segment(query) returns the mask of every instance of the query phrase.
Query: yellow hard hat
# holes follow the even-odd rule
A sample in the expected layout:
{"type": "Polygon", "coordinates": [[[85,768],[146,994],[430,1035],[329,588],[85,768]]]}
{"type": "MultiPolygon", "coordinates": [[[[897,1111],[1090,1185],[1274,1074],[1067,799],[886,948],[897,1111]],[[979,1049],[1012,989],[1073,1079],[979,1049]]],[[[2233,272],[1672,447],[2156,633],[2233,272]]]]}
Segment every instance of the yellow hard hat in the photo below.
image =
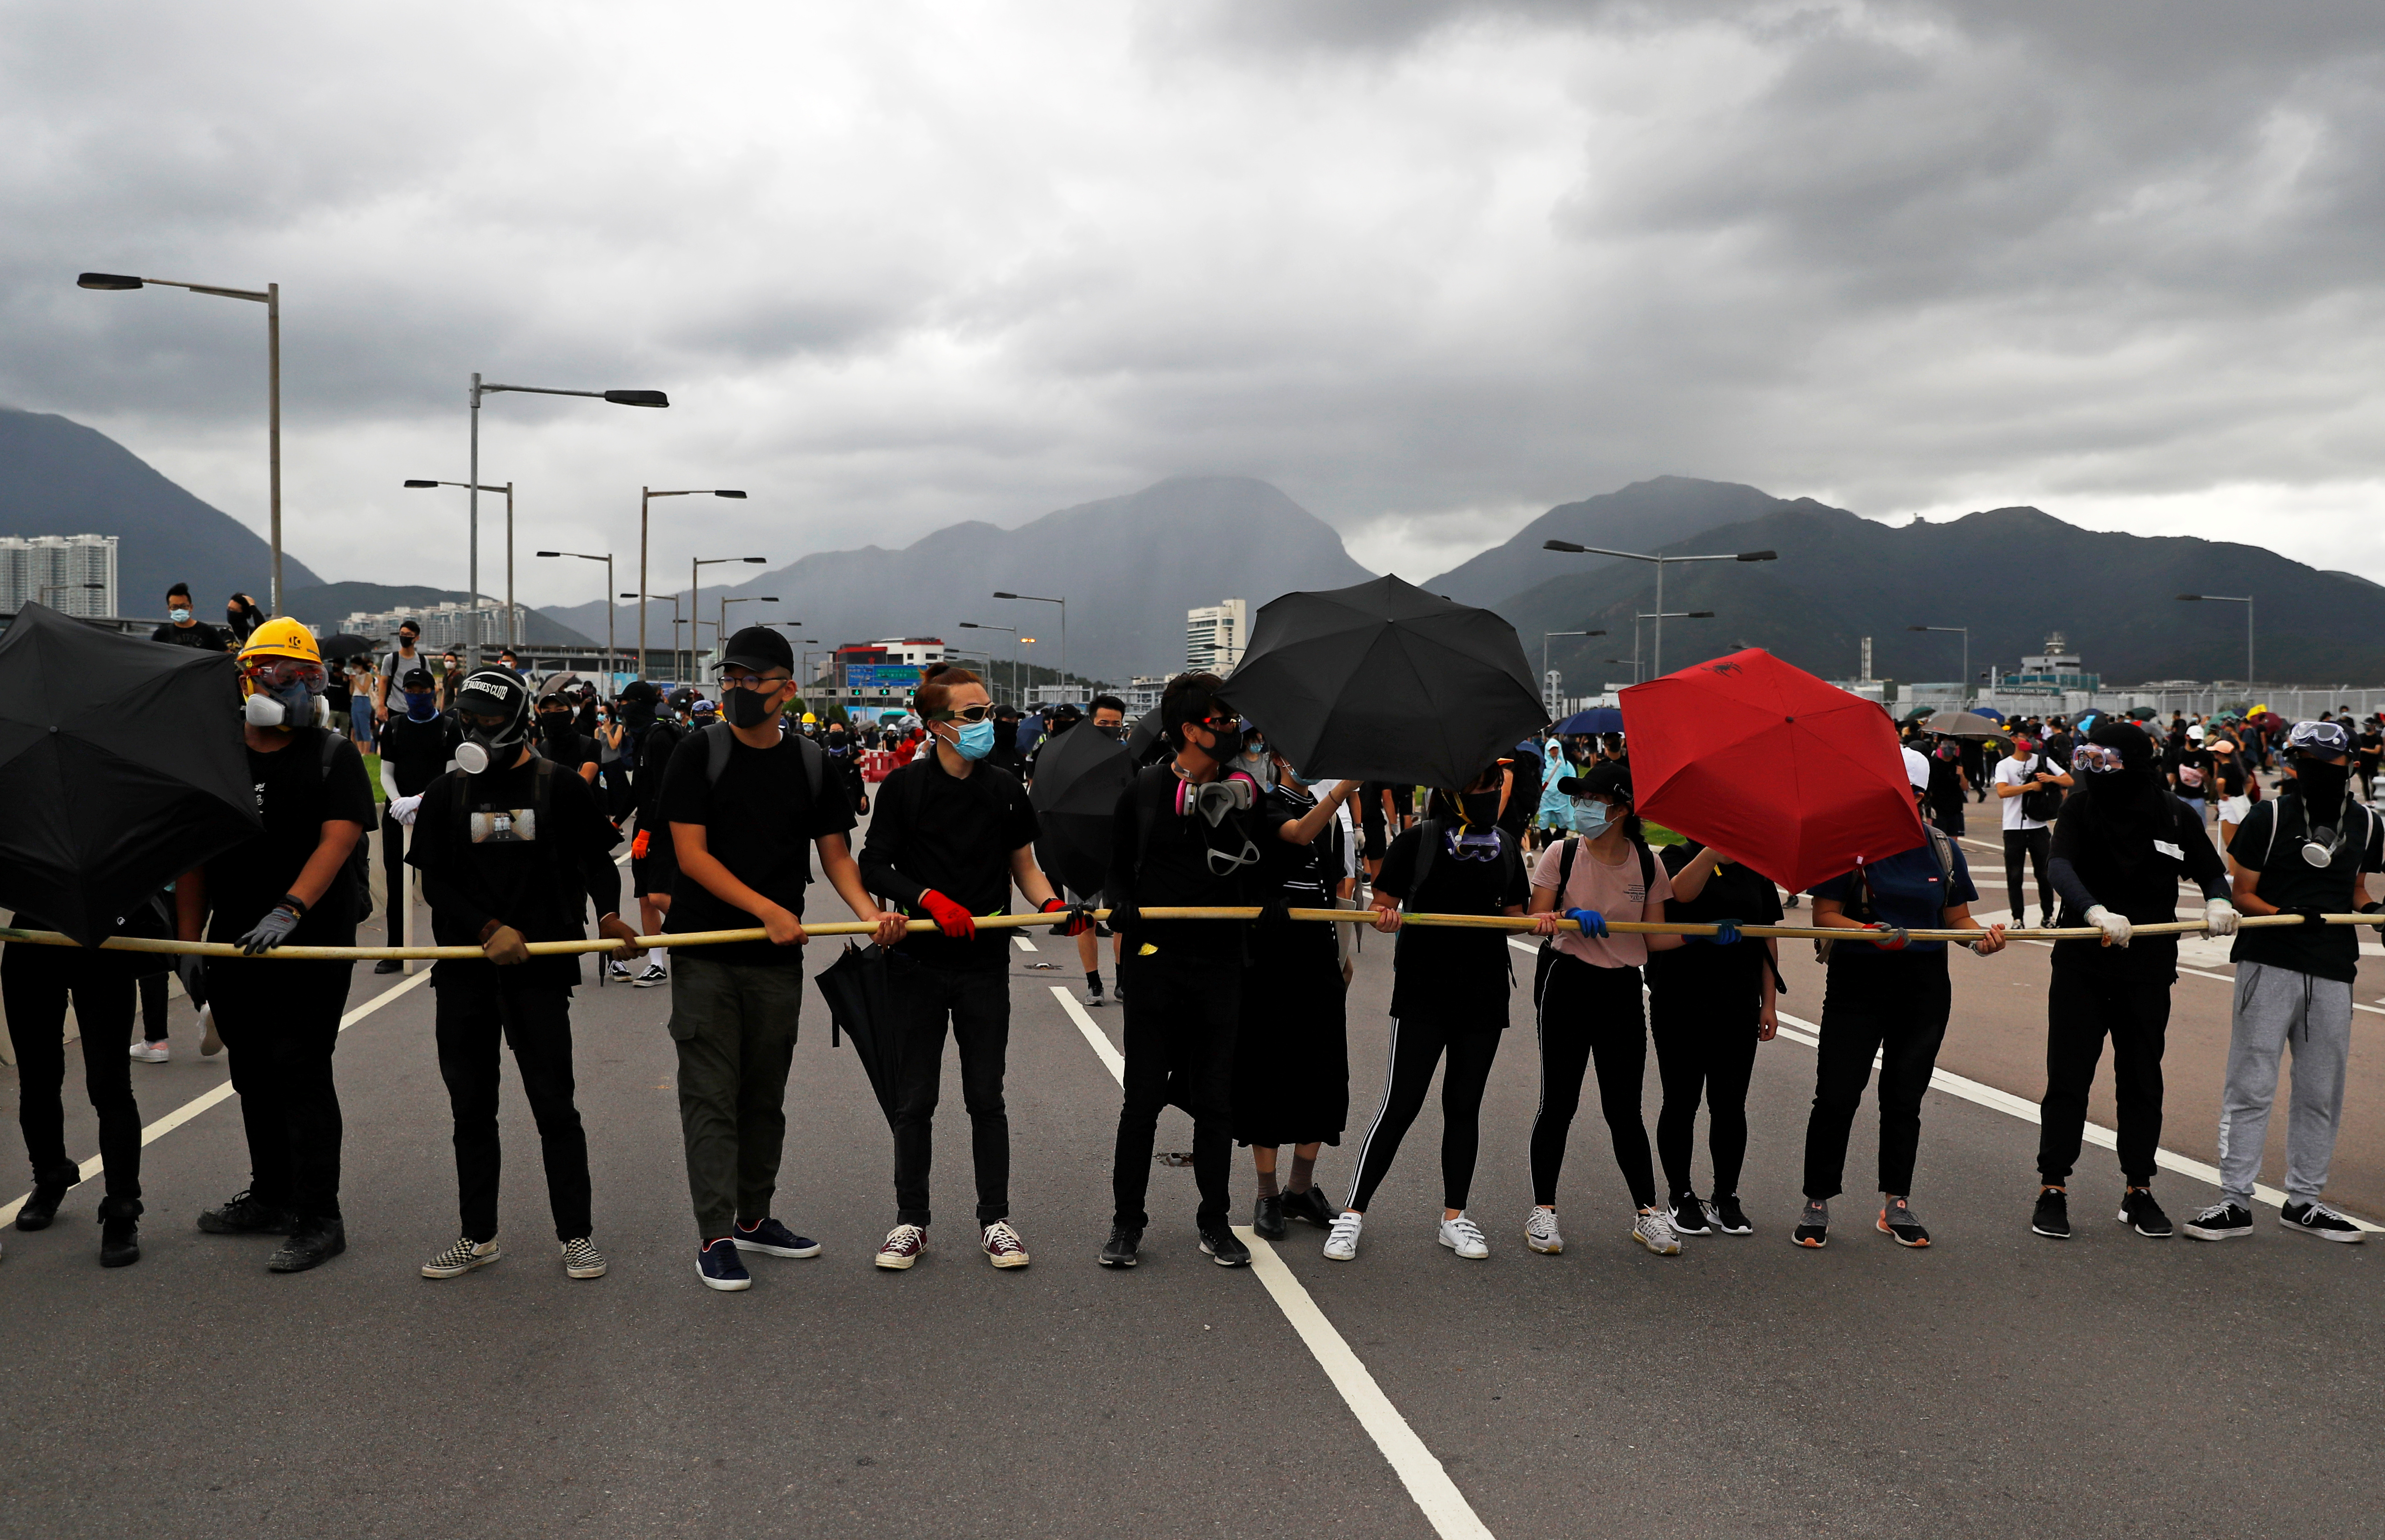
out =
{"type": "Polygon", "coordinates": [[[806,725],[815,725],[818,719],[815,714],[806,712],[801,719],[806,725]]]}
{"type": "Polygon", "coordinates": [[[319,664],[322,661],[319,646],[314,634],[300,621],[287,616],[266,621],[256,627],[237,656],[243,662],[257,656],[268,655],[298,658],[319,664]]]}

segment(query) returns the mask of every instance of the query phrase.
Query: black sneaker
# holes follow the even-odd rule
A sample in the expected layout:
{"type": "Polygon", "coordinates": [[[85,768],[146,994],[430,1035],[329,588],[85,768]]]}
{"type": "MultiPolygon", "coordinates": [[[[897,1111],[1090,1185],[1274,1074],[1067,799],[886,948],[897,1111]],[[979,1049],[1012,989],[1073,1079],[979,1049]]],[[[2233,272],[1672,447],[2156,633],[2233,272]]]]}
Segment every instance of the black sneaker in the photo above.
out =
{"type": "Polygon", "coordinates": [[[1229,1268],[1248,1266],[1253,1259],[1249,1249],[1226,1225],[1200,1229],[1200,1249],[1220,1266],[1229,1268]]]}
{"type": "Polygon", "coordinates": [[[632,982],[632,987],[644,988],[661,986],[668,983],[669,974],[657,962],[649,962],[645,968],[638,974],[632,982]]]}
{"type": "Polygon", "coordinates": [[[1742,1236],[1753,1234],[1754,1227],[1741,1205],[1737,1194],[1717,1194],[1708,1200],[1708,1211],[1716,1229],[1723,1235],[1742,1236]]]}
{"type": "Polygon", "coordinates": [[[2071,1237],[2072,1230],[2067,1214],[2066,1192],[2062,1189],[2050,1188],[2041,1191],[2036,1200],[2030,1228],[2036,1234],[2053,1238],[2067,1239],[2071,1237]]]}
{"type": "Polygon", "coordinates": [[[1829,1223],[1829,1211],[1826,1200],[1808,1199],[1792,1232],[1792,1243],[1805,1248],[1821,1248],[1827,1245],[1829,1223]]]}
{"type": "Polygon", "coordinates": [[[220,1235],[264,1234],[289,1236],[294,1232],[294,1218],[288,1211],[256,1200],[251,1192],[244,1189],[219,1208],[204,1211],[198,1215],[197,1225],[204,1232],[220,1235]]]}
{"type": "Polygon", "coordinates": [[[2279,1223],[2288,1228],[2316,1236],[2329,1241],[2356,1244],[2365,1242],[2364,1233],[2353,1222],[2322,1202],[2315,1201],[2304,1203],[2288,1201],[2280,1211],[2279,1223]]]}
{"type": "Polygon", "coordinates": [[[141,1255],[137,1234],[137,1220],[130,1216],[113,1216],[102,1220],[100,1260],[103,1267],[113,1268],[130,1265],[138,1261],[141,1255]]]}
{"type": "Polygon", "coordinates": [[[1904,1196],[1887,1197],[1876,1223],[1876,1228],[1892,1238],[1901,1246],[1917,1248],[1926,1248],[1931,1244],[1928,1230],[1920,1223],[1904,1196]]]}
{"type": "Polygon", "coordinates": [[[403,972],[404,961],[397,959],[381,959],[375,962],[372,971],[375,975],[389,975],[403,972]]]}
{"type": "Polygon", "coordinates": [[[1672,1228],[1680,1235],[1705,1236],[1711,1233],[1708,1214],[1701,1199],[1691,1194],[1682,1194],[1671,1198],[1670,1211],[1672,1228]]]}
{"type": "Polygon", "coordinates": [[[1322,1230],[1330,1230],[1341,1211],[1330,1202],[1319,1187],[1313,1186],[1302,1192],[1283,1194],[1282,1211],[1287,1220],[1299,1220],[1310,1223],[1322,1230]]]}
{"type": "Polygon", "coordinates": [[[2173,1223],[2155,1200],[2148,1188],[2132,1188],[2126,1192],[2117,1219],[2131,1225],[2139,1235],[2151,1238],[2170,1238],[2174,1232],[2173,1223]]]}
{"type": "Polygon", "coordinates": [[[68,1180],[52,1179],[37,1181],[20,1208],[15,1221],[17,1229],[29,1232],[45,1229],[53,1223],[65,1195],[74,1184],[68,1180]]]}
{"type": "Polygon", "coordinates": [[[1137,1263],[1139,1246],[1143,1232],[1140,1228],[1116,1223],[1098,1258],[1099,1264],[1105,1268],[1117,1269],[1133,1268],[1137,1263]]]}
{"type": "Polygon", "coordinates": [[[307,1222],[303,1228],[293,1228],[289,1237],[268,1261],[268,1270],[278,1273],[294,1273],[309,1270],[345,1251],[344,1225],[339,1219],[307,1222]]]}
{"type": "Polygon", "coordinates": [[[2208,1206],[2184,1225],[2184,1234],[2192,1238],[2207,1241],[2220,1241],[2247,1236],[2252,1233],[2253,1218],[2248,1210],[2239,1205],[2224,1201],[2208,1206]]]}
{"type": "Polygon", "coordinates": [[[1288,1234],[1283,1196],[1278,1194],[1261,1196],[1256,1199],[1254,1210],[1253,1227],[1255,1234],[1261,1238],[1270,1241],[1281,1241],[1288,1234]]]}

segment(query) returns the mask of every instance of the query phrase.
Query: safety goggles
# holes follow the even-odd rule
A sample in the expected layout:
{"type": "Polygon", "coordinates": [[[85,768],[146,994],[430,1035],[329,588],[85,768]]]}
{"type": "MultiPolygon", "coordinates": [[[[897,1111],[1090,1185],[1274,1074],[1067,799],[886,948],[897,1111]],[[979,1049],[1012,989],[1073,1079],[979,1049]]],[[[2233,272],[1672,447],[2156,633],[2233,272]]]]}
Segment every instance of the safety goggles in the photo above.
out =
{"type": "Polygon", "coordinates": [[[972,724],[987,720],[993,709],[990,704],[980,703],[969,706],[929,713],[926,716],[927,721],[955,721],[972,724]]]}
{"type": "Polygon", "coordinates": [[[1454,860],[1489,863],[1497,860],[1501,852],[1501,840],[1496,828],[1475,829],[1469,827],[1452,831],[1446,838],[1448,854],[1454,860]]]}
{"type": "Polygon", "coordinates": [[[2084,743],[2075,748],[2071,756],[2071,767],[2076,771],[2099,774],[2116,772],[2123,768],[2124,761],[2118,749],[2105,745],[2084,743]]]}
{"type": "Polygon", "coordinates": [[[268,689],[285,689],[294,684],[303,683],[318,691],[325,687],[326,677],[321,664],[293,657],[262,656],[245,664],[244,671],[251,680],[268,689]]]}

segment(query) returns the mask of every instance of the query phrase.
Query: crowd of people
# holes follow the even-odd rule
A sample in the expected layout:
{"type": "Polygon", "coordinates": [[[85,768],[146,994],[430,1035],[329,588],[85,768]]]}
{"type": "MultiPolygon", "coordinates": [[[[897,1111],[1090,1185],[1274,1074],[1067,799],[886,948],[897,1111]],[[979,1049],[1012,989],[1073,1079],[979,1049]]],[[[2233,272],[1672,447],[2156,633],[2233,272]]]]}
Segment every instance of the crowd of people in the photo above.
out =
{"type": "MultiPolygon", "coordinates": [[[[248,1145],[248,1184],[198,1219],[207,1233],[278,1236],[270,1268],[304,1272],[343,1252],[341,1111],[331,1062],[353,964],[261,957],[282,945],[353,946],[373,902],[365,831],[381,831],[386,939],[405,946],[415,879],[437,945],[479,950],[434,966],[436,1055],[450,1100],[460,1234],[420,1270],[448,1279],[498,1261],[499,1065],[511,1049],[539,1137],[558,1257],[570,1278],[602,1276],[570,1028],[582,954],[534,950],[595,934],[624,948],[595,964],[634,987],[666,986],[698,1276],[718,1291],[749,1287],[746,1256],[814,1257],[822,1248],[774,1212],[802,994],[806,888],[824,879],[877,943],[901,1066],[888,1092],[894,1205],[875,1264],[905,1271],[929,1248],[933,1135],[947,1037],[956,1046],[976,1194],[970,1245],[999,1269],[1030,1262],[1009,1207],[1007,941],[981,920],[1025,903],[1079,946],[1087,1001],[1123,1008],[1123,1066],[1104,1268],[1133,1268],[1143,1252],[1159,1114],[1172,1104],[1191,1116],[1197,1245],[1224,1267],[1251,1261],[1232,1223],[1234,1148],[1252,1150],[1254,1234],[1272,1242],[1307,1223],[1332,1261],[1355,1261],[1380,1188],[1440,1074],[1441,1245],[1467,1261],[1492,1254],[1470,1204],[1486,1087],[1513,1016],[1510,936],[1537,938],[1529,987],[1539,1079],[1521,1239],[1531,1253],[1562,1252],[1559,1193],[1572,1125],[1592,1076],[1632,1241],[1659,1255],[1758,1227],[1739,1195],[1756,1056],[1779,1028],[1779,939],[1744,935],[1806,900],[1826,976],[1794,1244],[1827,1246],[1867,1089],[1879,1124],[1873,1229],[1909,1248],[1931,1244],[1914,1193],[1923,1101],[1952,1013],[1952,947],[1991,957],[2006,947],[2005,925],[1983,918],[1959,835],[1963,800],[1999,799],[2013,920],[2022,921],[2026,866],[2051,923],[2096,932],[2054,944],[2034,1230],[2062,1238],[2092,1076],[2109,1037],[2118,1083],[2119,1218],[2148,1238],[2174,1233],[2153,1192],[2176,936],[2139,928],[2174,920],[2184,884],[2205,936],[2234,938],[2234,1020],[2219,1127],[2221,1196],[2182,1226],[2205,1241],[2243,1236],[2286,1043],[2293,1043],[2283,1224],[2341,1242],[2362,1231],[2322,1200],[2342,1100],[2357,938],[2323,916],[2372,910],[2366,874],[2385,868],[2385,827],[2366,801],[2378,724],[2017,720],[1988,741],[1912,734],[1899,753],[1926,838],[1797,895],[1697,840],[1651,839],[1622,735],[1533,734],[1448,788],[1310,779],[1206,673],[1171,679],[1113,811],[1100,890],[1070,891],[1044,873],[1030,789],[1039,758],[1068,732],[1130,735],[1117,698],[1022,717],[964,667],[931,664],[902,716],[853,726],[805,714],[786,637],[751,626],[723,645],[714,696],[633,681],[614,700],[577,675],[432,666],[410,624],[333,713],[335,665],[297,621],[257,618],[235,642],[261,832],[182,876],[123,932],[236,944],[241,956],[179,959],[182,986],[229,1054],[248,1145]],[[1352,907],[1393,941],[1385,1085],[1359,1132],[1345,1204],[1326,1197],[1317,1162],[1352,1129],[1348,1031],[1355,927],[1292,921],[1299,907],[1352,907]],[[756,930],[752,938],[630,953],[640,937],[756,930]],[[1162,910],[1255,906],[1256,921],[1165,918],[1162,910]],[[1661,1090],[1652,1142],[1642,1087],[1652,1047],[1661,1090]],[[1698,934],[1615,930],[1617,920],[1712,927],[1698,934]],[[1410,924],[1411,916],[1505,916],[1509,925],[1410,924]],[[2239,914],[2291,914],[2300,925],[2237,929],[2239,914]],[[1116,993],[1105,998],[1097,945],[1110,938],[1116,993]],[[1692,1175],[1701,1109],[1710,1179],[1692,1175]],[[873,788],[860,765],[875,751],[892,766],[873,788]],[[358,736],[378,751],[376,799],[358,736]]],[[[7,943],[0,965],[33,1180],[18,1228],[47,1227],[80,1174],[63,1148],[63,1012],[76,1009],[104,1165],[101,1261],[137,1261],[142,1127],[124,1057],[97,1050],[165,981],[149,957],[7,943]]],[[[194,620],[181,589],[165,643],[221,646],[194,620]]],[[[166,1057],[161,1008],[129,1058],[166,1057]]]]}

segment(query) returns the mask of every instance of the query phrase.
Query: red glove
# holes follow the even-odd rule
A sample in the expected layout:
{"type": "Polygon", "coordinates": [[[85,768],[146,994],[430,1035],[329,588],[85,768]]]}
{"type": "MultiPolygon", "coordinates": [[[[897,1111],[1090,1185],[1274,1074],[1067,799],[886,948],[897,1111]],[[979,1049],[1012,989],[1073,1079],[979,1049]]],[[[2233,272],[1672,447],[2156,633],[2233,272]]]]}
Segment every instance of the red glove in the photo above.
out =
{"type": "Polygon", "coordinates": [[[975,934],[975,920],[971,912],[937,891],[930,889],[922,891],[918,904],[936,924],[944,936],[955,938],[972,938],[975,934]]]}
{"type": "Polygon", "coordinates": [[[650,832],[642,828],[634,837],[631,847],[631,854],[638,859],[644,859],[647,855],[650,840],[650,832]]]}
{"type": "Polygon", "coordinates": [[[1904,930],[1881,923],[1876,923],[1867,927],[1873,931],[1886,933],[1891,938],[1878,943],[1879,950],[1884,951],[1901,951],[1907,946],[1909,938],[1904,930]]]}
{"type": "Polygon", "coordinates": [[[1043,913],[1066,913],[1068,917],[1066,922],[1054,927],[1055,933],[1065,937],[1073,937],[1083,934],[1093,928],[1094,922],[1084,905],[1070,905],[1060,898],[1055,897],[1043,903],[1039,912],[1043,913]]]}

